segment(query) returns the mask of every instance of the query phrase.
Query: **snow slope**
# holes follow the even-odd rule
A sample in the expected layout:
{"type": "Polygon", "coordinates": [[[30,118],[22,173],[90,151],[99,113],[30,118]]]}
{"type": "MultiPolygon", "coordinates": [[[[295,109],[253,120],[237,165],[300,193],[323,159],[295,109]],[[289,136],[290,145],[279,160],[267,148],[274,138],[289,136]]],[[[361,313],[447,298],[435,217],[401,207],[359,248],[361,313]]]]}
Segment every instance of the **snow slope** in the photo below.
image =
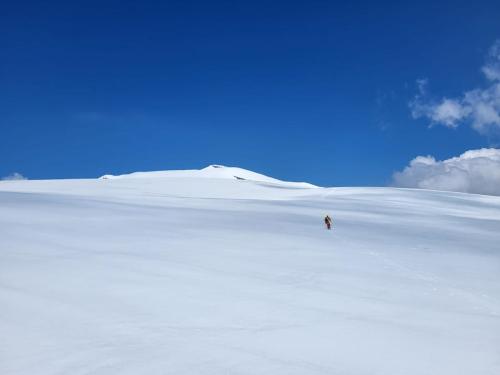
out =
{"type": "Polygon", "coordinates": [[[201,171],[134,174],[127,177],[87,180],[0,181],[0,374],[288,374],[417,375],[428,374],[496,375],[500,373],[500,197],[390,188],[317,188],[280,181],[211,167],[208,178],[201,171]],[[334,218],[334,231],[323,229],[322,218],[327,212],[334,218]]]}

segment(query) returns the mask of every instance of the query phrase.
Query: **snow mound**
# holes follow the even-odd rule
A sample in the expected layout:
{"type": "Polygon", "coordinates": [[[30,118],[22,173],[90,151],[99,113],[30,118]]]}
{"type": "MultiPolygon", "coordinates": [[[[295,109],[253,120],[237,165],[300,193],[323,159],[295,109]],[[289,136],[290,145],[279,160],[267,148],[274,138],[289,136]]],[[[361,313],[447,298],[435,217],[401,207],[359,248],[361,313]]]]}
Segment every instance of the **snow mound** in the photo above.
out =
{"type": "Polygon", "coordinates": [[[288,187],[303,188],[315,188],[318,186],[303,182],[288,182],[273,178],[265,175],[241,168],[235,167],[230,167],[219,165],[209,165],[209,166],[200,170],[168,170],[164,171],[136,172],[117,176],[108,174],[100,177],[100,179],[118,179],[141,178],[203,178],[222,179],[245,180],[274,184],[284,185],[288,187]]]}

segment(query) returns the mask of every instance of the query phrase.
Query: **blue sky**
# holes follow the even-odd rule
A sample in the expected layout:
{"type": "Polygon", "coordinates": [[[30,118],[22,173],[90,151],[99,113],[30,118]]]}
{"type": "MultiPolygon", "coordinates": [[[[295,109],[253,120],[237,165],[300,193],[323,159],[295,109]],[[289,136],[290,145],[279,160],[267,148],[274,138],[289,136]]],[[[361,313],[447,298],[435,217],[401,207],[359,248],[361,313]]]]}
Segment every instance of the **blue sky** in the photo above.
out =
{"type": "Polygon", "coordinates": [[[459,97],[468,90],[488,85],[482,70],[491,47],[500,36],[500,2],[351,2],[339,5],[331,1],[246,2],[232,1],[147,1],[8,2],[0,10],[0,177],[17,172],[31,179],[94,177],[107,173],[117,174],[141,170],[200,168],[213,163],[238,166],[288,180],[303,180],[322,185],[388,185],[393,174],[418,155],[432,155],[437,159],[447,159],[471,149],[496,146],[499,138],[495,132],[482,133],[470,126],[431,126],[430,115],[412,116],[410,105],[419,94],[417,79],[427,79],[426,90],[437,98],[459,97]]]}

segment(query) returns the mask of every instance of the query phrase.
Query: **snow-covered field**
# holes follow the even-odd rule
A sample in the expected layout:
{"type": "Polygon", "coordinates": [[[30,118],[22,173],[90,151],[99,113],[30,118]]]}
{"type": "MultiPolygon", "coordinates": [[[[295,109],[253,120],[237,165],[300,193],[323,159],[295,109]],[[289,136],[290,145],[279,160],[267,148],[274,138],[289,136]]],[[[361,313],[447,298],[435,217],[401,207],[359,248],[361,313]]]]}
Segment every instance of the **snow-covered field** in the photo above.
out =
{"type": "Polygon", "coordinates": [[[386,188],[318,188],[305,184],[286,183],[240,169],[210,167],[201,171],[143,173],[90,180],[0,181],[0,375],[91,374],[220,374],[459,375],[500,375],[500,198],[456,193],[386,188]],[[324,230],[322,219],[327,212],[334,218],[334,231],[324,230]]]}

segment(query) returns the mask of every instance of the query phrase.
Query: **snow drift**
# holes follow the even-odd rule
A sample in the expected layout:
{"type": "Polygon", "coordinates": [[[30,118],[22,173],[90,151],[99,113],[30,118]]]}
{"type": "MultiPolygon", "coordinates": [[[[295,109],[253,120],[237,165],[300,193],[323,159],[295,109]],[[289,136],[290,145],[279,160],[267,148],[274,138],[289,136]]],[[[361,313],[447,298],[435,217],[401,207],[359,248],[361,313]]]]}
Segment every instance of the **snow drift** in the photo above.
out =
{"type": "Polygon", "coordinates": [[[500,373],[500,250],[500,197],[389,188],[312,188],[308,185],[283,182],[248,171],[213,167],[199,171],[142,173],[91,180],[0,181],[0,307],[0,373],[5,375],[34,374],[367,374],[454,374],[494,375],[500,373]],[[334,218],[333,232],[323,229],[322,217],[328,212],[334,218]]]}

